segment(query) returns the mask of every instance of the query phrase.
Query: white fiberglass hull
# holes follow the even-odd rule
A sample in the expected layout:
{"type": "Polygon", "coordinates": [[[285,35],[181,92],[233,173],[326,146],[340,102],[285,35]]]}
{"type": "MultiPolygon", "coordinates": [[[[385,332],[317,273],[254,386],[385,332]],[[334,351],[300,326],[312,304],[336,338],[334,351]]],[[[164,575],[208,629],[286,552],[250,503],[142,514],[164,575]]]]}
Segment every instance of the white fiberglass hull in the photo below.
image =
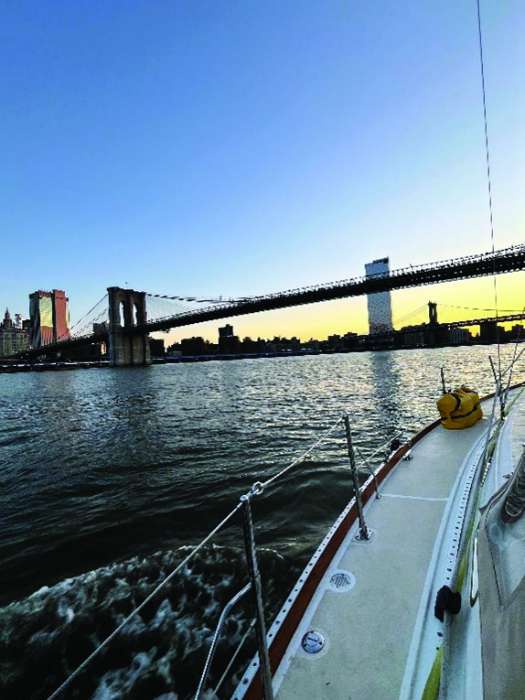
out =
{"type": "MultiPolygon", "coordinates": [[[[355,503],[351,502],[335,523],[300,578],[269,631],[270,657],[274,668],[273,689],[278,700],[292,700],[309,697],[339,700],[354,698],[382,700],[422,698],[425,688],[437,698],[443,661],[443,641],[450,623],[447,615],[442,623],[434,614],[436,594],[443,585],[454,587],[473,516],[472,504],[478,495],[480,461],[486,449],[493,400],[486,400],[483,407],[487,418],[465,431],[446,431],[437,422],[415,437],[409,446],[403,447],[377,472],[381,497],[376,500],[372,478],[364,485],[365,517],[373,536],[368,542],[355,539],[358,532],[355,503]],[[306,635],[313,631],[314,644],[303,644],[306,635]],[[320,648],[315,654],[305,651],[307,647],[320,648]],[[410,460],[401,459],[410,447],[410,460]]],[[[449,698],[483,698],[479,626],[470,621],[471,629],[466,632],[469,652],[471,673],[466,674],[460,691],[453,691],[449,698]]],[[[254,658],[234,695],[234,699],[261,697],[257,671],[258,663],[254,658]]],[[[485,481],[485,492],[493,491],[505,476],[494,471],[485,481]]],[[[507,478],[509,469],[509,447],[500,442],[507,478]]],[[[525,439],[525,424],[515,430],[525,439]]],[[[525,406],[522,396],[516,409],[525,406]]]]}

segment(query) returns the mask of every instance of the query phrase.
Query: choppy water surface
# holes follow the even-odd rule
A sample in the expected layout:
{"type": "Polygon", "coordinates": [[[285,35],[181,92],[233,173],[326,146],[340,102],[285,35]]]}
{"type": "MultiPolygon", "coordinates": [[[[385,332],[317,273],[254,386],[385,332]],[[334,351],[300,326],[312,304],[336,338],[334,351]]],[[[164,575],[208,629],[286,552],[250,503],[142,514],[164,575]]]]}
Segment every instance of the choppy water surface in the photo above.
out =
{"type": "MultiPolygon", "coordinates": [[[[487,355],[497,355],[493,346],[159,366],[141,369],[98,370],[0,376],[0,606],[0,697],[44,699],[77,664],[124,618],[236,502],[253,481],[269,477],[302,451],[347,408],[350,413],[357,444],[366,455],[401,429],[408,436],[436,417],[435,403],[440,387],[439,368],[444,365],[452,383],[466,382],[484,394],[494,389],[487,355]]],[[[189,697],[195,686],[222,605],[246,582],[239,523],[234,524],[162,592],[75,684],[65,697],[103,700],[189,697]]],[[[342,436],[336,435],[303,465],[258,500],[255,510],[266,595],[271,609],[276,610],[302,566],[351,495],[342,436]]],[[[216,680],[252,615],[244,603],[229,620],[212,679],[216,680]]],[[[525,378],[523,361],[514,373],[516,381],[525,378]]],[[[504,364],[510,358],[513,347],[502,347],[504,364]]],[[[253,649],[247,644],[244,658],[253,649]]]]}

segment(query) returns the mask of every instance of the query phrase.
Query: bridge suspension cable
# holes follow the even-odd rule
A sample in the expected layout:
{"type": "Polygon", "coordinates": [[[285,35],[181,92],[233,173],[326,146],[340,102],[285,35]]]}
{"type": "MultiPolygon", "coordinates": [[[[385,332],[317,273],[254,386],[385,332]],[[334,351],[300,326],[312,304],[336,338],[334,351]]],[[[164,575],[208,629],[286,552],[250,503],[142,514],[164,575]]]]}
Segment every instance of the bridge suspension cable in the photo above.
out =
{"type": "Polygon", "coordinates": [[[147,294],[148,299],[175,303],[195,305],[193,309],[187,306],[182,306],[175,310],[166,310],[162,312],[148,313],[148,324],[158,322],[158,326],[150,330],[164,330],[168,328],[217,319],[297,305],[330,300],[384,291],[458,280],[490,274],[515,271],[525,269],[525,244],[518,244],[505,249],[414,266],[409,266],[371,277],[363,276],[257,296],[234,299],[200,299],[196,297],[189,297],[147,294]],[[170,326],[170,320],[174,321],[174,326],[170,326]]]}
{"type": "MultiPolygon", "coordinates": [[[[525,270],[525,244],[521,243],[504,249],[393,270],[388,274],[371,277],[364,276],[292,290],[252,297],[243,297],[236,300],[204,299],[146,293],[149,305],[146,322],[136,326],[133,332],[140,334],[163,331],[188,325],[301,305],[359,296],[381,292],[491,275],[525,270]]],[[[103,305],[106,295],[74,325],[71,333],[55,342],[49,344],[52,352],[71,342],[76,344],[99,342],[110,332],[109,326],[98,329],[97,334],[93,330],[93,324],[108,321],[108,312],[105,305],[99,312],[98,305],[103,305]]],[[[42,354],[42,347],[37,347],[12,356],[37,356],[42,354]]],[[[396,322],[404,321],[403,317],[396,322]]]]}
{"type": "Polygon", "coordinates": [[[67,333],[57,337],[57,342],[63,341],[65,342],[72,339],[77,339],[93,335],[93,325],[108,320],[108,296],[106,292],[78,321],[76,321],[71,327],[67,333]]]}
{"type": "Polygon", "coordinates": [[[83,315],[76,323],[72,325],[69,333],[69,337],[74,338],[80,338],[88,335],[92,335],[93,331],[93,325],[108,319],[108,296],[107,293],[83,315]]]}
{"type": "Polygon", "coordinates": [[[203,298],[191,296],[175,296],[147,293],[148,298],[154,298],[177,301],[201,303],[219,304],[228,303],[233,303],[246,301],[255,297],[233,297],[223,298],[222,296],[218,298],[203,298]]]}
{"type": "Polygon", "coordinates": [[[399,326],[404,323],[410,319],[420,315],[428,308],[426,303],[419,306],[408,313],[401,316],[393,316],[393,326],[399,326]]]}
{"type": "Polygon", "coordinates": [[[485,311],[491,312],[510,313],[517,313],[515,314],[523,313],[523,309],[521,308],[506,309],[496,308],[478,307],[459,305],[436,302],[438,305],[438,307],[442,307],[453,308],[464,310],[485,311]]]}
{"type": "Polygon", "coordinates": [[[147,310],[148,322],[158,321],[176,315],[186,314],[199,309],[202,302],[190,297],[184,297],[150,294],[146,293],[147,303],[147,310]]]}
{"type": "Polygon", "coordinates": [[[71,326],[71,332],[83,321],[94,312],[101,303],[105,301],[107,306],[107,299],[108,295],[105,293],[79,320],[71,326]]]}

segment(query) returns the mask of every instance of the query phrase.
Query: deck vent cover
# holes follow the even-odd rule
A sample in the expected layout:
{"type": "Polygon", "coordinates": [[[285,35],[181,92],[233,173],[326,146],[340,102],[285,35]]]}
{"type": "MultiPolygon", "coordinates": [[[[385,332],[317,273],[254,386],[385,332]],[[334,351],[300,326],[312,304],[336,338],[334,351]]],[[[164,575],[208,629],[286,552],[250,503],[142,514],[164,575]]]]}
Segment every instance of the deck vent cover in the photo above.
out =
{"type": "Polygon", "coordinates": [[[322,651],[326,644],[325,638],[319,631],[313,630],[309,630],[303,637],[301,643],[302,648],[306,653],[311,654],[317,654],[322,651]]]}
{"type": "Polygon", "coordinates": [[[336,570],[331,576],[329,582],[329,586],[331,590],[338,592],[347,592],[352,589],[355,584],[355,577],[350,572],[342,570],[336,570]]]}

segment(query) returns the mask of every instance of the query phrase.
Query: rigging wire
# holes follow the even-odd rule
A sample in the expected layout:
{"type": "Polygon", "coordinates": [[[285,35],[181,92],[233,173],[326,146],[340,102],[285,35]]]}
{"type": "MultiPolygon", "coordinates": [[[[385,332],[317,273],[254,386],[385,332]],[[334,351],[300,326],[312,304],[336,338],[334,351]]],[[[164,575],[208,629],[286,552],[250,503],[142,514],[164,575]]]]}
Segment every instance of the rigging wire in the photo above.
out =
{"type": "MultiPolygon", "coordinates": [[[[482,92],[485,147],[487,177],[489,216],[492,251],[493,257],[495,252],[495,241],[493,217],[492,190],[489,143],[488,132],[488,125],[486,101],[485,72],[484,67],[482,29],[481,19],[480,0],[476,0],[477,10],[478,34],[480,65],[482,92]]],[[[496,311],[496,319],[498,316],[498,297],[496,273],[496,261],[494,256],[493,261],[493,276],[494,296],[496,311]]],[[[498,332],[497,343],[498,373],[501,381],[501,365],[500,342],[499,334],[498,332]]]]}

